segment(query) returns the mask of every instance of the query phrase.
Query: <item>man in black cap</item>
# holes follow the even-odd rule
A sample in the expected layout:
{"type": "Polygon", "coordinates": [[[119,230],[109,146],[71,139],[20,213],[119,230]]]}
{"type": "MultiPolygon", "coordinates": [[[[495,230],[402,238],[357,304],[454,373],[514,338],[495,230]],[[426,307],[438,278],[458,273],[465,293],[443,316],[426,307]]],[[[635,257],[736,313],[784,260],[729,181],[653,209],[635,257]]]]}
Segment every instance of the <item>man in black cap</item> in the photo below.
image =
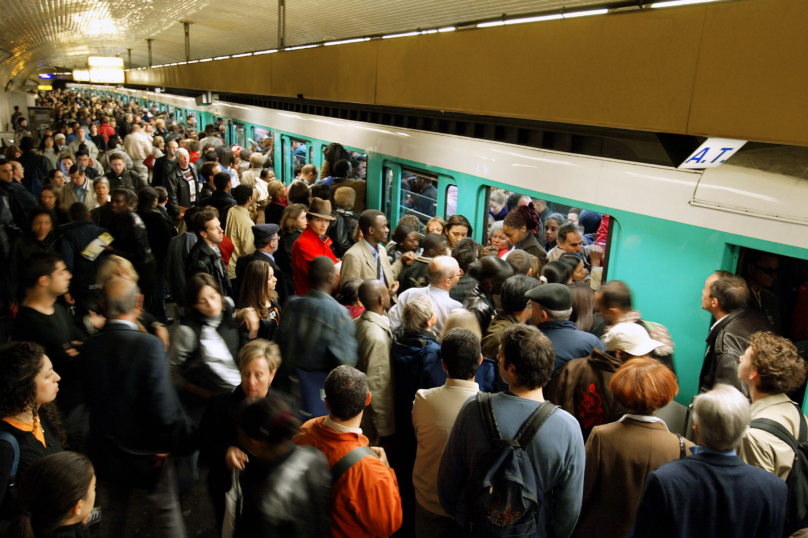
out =
{"type": "MultiPolygon", "coordinates": [[[[240,290],[248,265],[254,261],[259,261],[269,263],[272,267],[276,278],[280,282],[282,278],[282,274],[280,269],[277,265],[273,256],[278,247],[279,231],[279,226],[275,224],[261,224],[252,226],[253,237],[256,250],[252,254],[238,258],[236,265],[236,274],[237,286],[240,290]]],[[[279,302],[282,306],[287,297],[285,286],[279,286],[275,289],[279,297],[279,302]]]]}
{"type": "Polygon", "coordinates": [[[572,294],[568,286],[561,284],[545,284],[532,289],[524,295],[532,301],[533,320],[539,330],[549,338],[553,345],[555,355],[554,372],[571,360],[589,356],[595,347],[605,352],[604,346],[597,337],[589,333],[579,330],[573,322],[569,321],[572,311],[572,294]]]}

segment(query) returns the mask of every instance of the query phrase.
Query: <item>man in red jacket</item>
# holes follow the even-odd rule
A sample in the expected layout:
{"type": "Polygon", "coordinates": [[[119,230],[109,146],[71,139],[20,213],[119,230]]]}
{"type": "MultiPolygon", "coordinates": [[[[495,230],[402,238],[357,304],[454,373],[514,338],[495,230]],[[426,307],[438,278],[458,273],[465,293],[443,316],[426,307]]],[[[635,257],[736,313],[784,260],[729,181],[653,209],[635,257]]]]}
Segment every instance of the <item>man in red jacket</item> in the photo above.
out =
{"type": "Polygon", "coordinates": [[[377,447],[368,447],[369,441],[360,428],[364,410],[371,400],[371,394],[368,390],[367,376],[353,367],[343,365],[332,370],[325,382],[325,401],[330,415],[312,419],[304,424],[292,441],[299,446],[311,445],[323,452],[328,460],[334,480],[331,491],[333,499],[331,514],[331,529],[333,538],[361,538],[388,537],[401,527],[403,519],[400,494],[395,472],[390,468],[384,449],[377,447]]]}
{"type": "Polygon", "coordinates": [[[325,256],[329,257],[336,264],[337,260],[330,248],[332,243],[331,239],[325,236],[329,223],[337,218],[332,215],[330,201],[317,198],[313,198],[306,216],[308,223],[307,227],[293,245],[291,254],[296,295],[303,296],[307,295],[311,288],[309,280],[309,265],[314,258],[325,256]]]}

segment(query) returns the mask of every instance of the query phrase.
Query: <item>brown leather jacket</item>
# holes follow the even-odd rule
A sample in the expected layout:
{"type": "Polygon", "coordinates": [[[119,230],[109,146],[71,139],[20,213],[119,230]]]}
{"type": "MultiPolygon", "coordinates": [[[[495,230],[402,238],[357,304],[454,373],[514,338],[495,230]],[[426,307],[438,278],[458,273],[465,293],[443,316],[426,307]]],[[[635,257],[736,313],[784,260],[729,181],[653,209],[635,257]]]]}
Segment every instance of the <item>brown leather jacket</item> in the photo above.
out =
{"type": "Polygon", "coordinates": [[[570,361],[557,371],[549,383],[544,389],[545,398],[559,405],[579,421],[585,441],[593,427],[617,421],[627,410],[617,402],[609,387],[609,382],[616,371],[623,363],[612,355],[594,347],[590,356],[570,361]]]}

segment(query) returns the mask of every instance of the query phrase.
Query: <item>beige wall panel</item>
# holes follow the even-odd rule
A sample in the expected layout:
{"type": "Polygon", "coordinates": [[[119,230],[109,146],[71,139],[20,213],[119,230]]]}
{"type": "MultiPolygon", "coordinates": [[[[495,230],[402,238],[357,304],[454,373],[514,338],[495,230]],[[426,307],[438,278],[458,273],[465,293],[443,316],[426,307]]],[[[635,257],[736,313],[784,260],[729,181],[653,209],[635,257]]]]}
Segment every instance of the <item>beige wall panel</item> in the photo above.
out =
{"type": "Polygon", "coordinates": [[[685,132],[702,25],[703,10],[683,15],[681,10],[654,11],[510,26],[422,38],[401,38],[381,43],[379,54],[378,104],[449,110],[646,130],[685,132]]]}
{"type": "Polygon", "coordinates": [[[808,0],[755,0],[715,6],[708,9],[688,132],[692,134],[722,136],[740,139],[808,145],[808,104],[806,100],[808,83],[808,0]]]}
{"type": "Polygon", "coordinates": [[[296,97],[301,94],[308,99],[313,99],[372,104],[375,98],[376,84],[376,70],[378,41],[317,48],[272,55],[273,96],[296,97]]]}

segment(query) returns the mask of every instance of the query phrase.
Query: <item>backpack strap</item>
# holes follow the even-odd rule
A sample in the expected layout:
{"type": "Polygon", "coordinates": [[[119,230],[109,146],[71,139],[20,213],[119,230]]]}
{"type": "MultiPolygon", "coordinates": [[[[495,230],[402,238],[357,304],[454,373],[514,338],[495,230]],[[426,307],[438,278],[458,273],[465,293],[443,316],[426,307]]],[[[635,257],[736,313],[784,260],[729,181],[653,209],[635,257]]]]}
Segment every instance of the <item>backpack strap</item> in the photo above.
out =
{"type": "Polygon", "coordinates": [[[373,456],[378,458],[377,454],[367,446],[361,446],[355,448],[344,456],[331,468],[332,480],[332,485],[337,483],[338,480],[354,465],[367,456],[373,456]]]}
{"type": "Polygon", "coordinates": [[[787,444],[796,453],[798,449],[798,442],[790,432],[781,424],[773,420],[761,418],[762,419],[755,419],[750,422],[750,427],[762,430],[768,432],[787,444]]]}
{"type": "Polygon", "coordinates": [[[545,402],[536,409],[520,428],[515,437],[514,440],[521,448],[525,449],[537,432],[544,424],[553,412],[560,407],[549,402],[545,402]]]}
{"type": "Polygon", "coordinates": [[[806,423],[805,415],[802,412],[800,406],[793,402],[798,412],[800,419],[800,427],[799,429],[798,440],[800,443],[804,443],[808,442],[808,426],[806,423]]]}
{"type": "Polygon", "coordinates": [[[491,400],[491,394],[484,392],[478,392],[477,399],[482,418],[482,422],[489,437],[492,441],[497,442],[502,441],[502,437],[498,427],[491,400]]]}
{"type": "Polygon", "coordinates": [[[19,444],[15,436],[9,432],[5,431],[0,431],[0,440],[5,441],[11,445],[13,452],[13,458],[8,486],[12,487],[16,485],[16,478],[20,457],[20,451],[19,444]]]}

